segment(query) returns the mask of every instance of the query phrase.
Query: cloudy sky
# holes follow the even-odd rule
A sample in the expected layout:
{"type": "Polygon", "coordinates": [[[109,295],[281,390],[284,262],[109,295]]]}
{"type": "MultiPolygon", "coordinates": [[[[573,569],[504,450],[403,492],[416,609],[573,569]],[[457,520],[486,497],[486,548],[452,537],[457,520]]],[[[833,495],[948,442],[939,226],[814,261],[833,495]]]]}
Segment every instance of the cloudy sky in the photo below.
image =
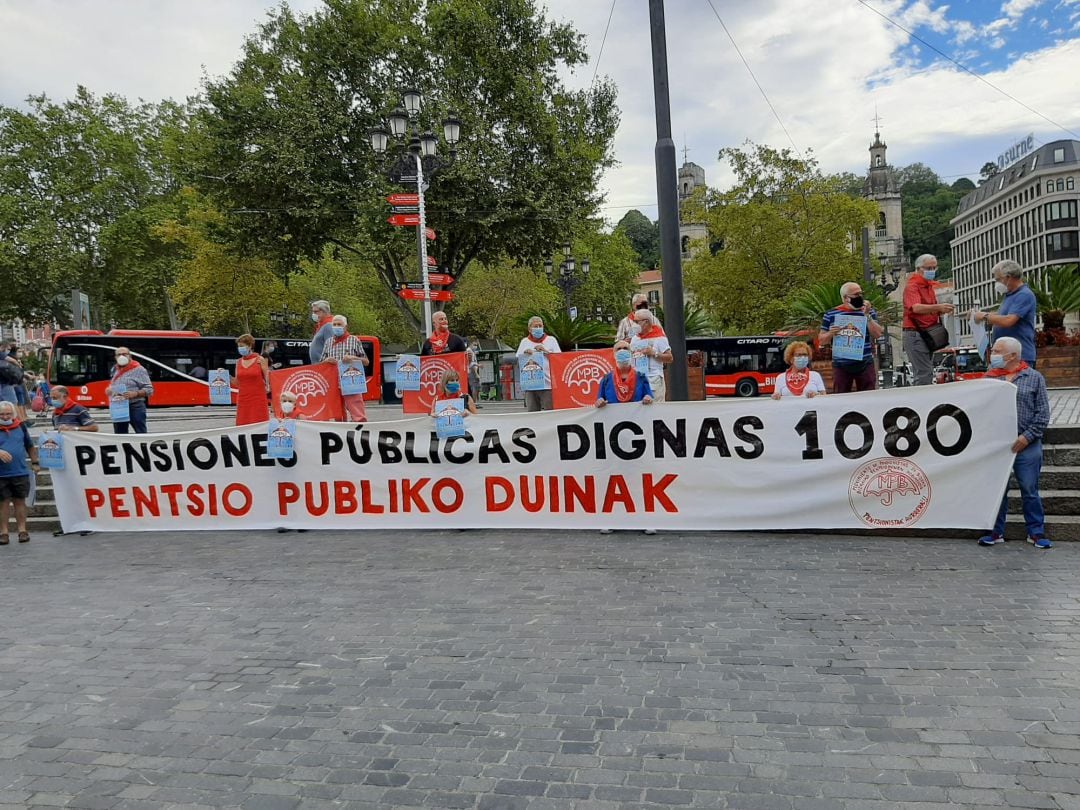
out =
{"type": "MultiPolygon", "coordinates": [[[[672,126],[679,146],[687,145],[689,159],[705,167],[710,184],[723,186],[727,174],[716,158],[720,148],[751,141],[814,152],[827,171],[865,171],[877,108],[891,164],[926,163],[948,180],[977,174],[982,165],[1031,132],[1039,143],[1080,136],[1080,0],[753,0],[667,0],[667,29],[672,92],[672,126]],[[776,116],[738,54],[739,50],[776,111],[776,116]],[[966,72],[941,54],[965,65],[966,72]]],[[[242,39],[275,3],[271,0],[0,0],[0,104],[19,107],[28,94],[43,92],[57,100],[71,95],[76,85],[151,100],[195,94],[203,75],[221,76],[237,57],[242,39]]],[[[546,0],[550,16],[573,24],[586,37],[592,63],[566,79],[573,86],[589,85],[596,70],[617,83],[622,121],[615,146],[619,165],[605,177],[607,219],[616,221],[631,207],[656,218],[653,154],[655,139],[647,1],[638,0],[546,0]]],[[[294,9],[311,10],[319,0],[289,0],[294,9]]]]}

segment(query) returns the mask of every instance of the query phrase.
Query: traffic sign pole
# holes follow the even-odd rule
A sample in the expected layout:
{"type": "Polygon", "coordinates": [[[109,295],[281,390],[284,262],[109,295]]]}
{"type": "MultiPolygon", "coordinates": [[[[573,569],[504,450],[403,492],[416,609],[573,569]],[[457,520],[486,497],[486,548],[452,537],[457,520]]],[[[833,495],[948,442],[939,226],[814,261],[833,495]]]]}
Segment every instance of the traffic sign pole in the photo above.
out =
{"type": "Polygon", "coordinates": [[[425,333],[423,334],[425,339],[432,334],[432,304],[430,296],[430,286],[429,282],[426,245],[426,225],[425,204],[423,184],[423,168],[421,155],[413,153],[417,168],[417,181],[419,222],[417,228],[419,263],[422,276],[424,297],[423,304],[425,333]]]}

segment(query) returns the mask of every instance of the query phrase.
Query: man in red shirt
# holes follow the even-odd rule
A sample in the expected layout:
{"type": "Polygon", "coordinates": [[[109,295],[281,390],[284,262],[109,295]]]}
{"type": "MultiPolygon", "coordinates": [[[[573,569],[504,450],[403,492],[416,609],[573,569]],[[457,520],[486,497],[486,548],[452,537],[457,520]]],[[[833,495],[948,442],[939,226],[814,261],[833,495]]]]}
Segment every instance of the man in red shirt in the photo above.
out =
{"type": "Polygon", "coordinates": [[[933,283],[938,264],[936,257],[930,254],[923,254],[916,260],[913,274],[908,278],[903,297],[903,347],[914,374],[913,385],[931,385],[933,373],[932,350],[922,335],[923,331],[939,323],[943,314],[951,314],[955,308],[950,304],[938,304],[933,283]]]}

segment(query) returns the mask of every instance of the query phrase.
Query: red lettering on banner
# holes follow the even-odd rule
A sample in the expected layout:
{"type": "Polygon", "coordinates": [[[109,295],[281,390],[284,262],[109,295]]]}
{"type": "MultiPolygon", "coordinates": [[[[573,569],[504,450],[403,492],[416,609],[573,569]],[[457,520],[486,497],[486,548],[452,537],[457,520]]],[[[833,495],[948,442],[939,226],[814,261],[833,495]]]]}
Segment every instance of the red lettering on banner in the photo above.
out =
{"type": "Polygon", "coordinates": [[[372,503],[371,483],[368,479],[360,482],[362,511],[366,514],[381,514],[385,512],[385,508],[382,504],[372,503]]]}
{"type": "Polygon", "coordinates": [[[357,511],[356,489],[353,483],[346,481],[334,481],[335,514],[351,514],[357,511]]]}
{"type": "Polygon", "coordinates": [[[113,518],[126,518],[130,517],[130,512],[124,507],[123,502],[124,488],[120,487],[116,487],[108,489],[110,510],[113,518]]]}
{"type": "Polygon", "coordinates": [[[136,516],[141,518],[147,513],[154,517],[160,517],[160,509],[157,498],[156,487],[151,486],[148,493],[141,488],[135,488],[133,491],[133,497],[136,516]]]}
{"type": "Polygon", "coordinates": [[[487,512],[499,512],[507,510],[514,502],[514,488],[509,480],[500,476],[492,476],[485,479],[486,506],[487,512]],[[501,489],[501,494],[496,492],[496,488],[501,489]]]}
{"type": "Polygon", "coordinates": [[[253,495],[246,485],[234,483],[226,487],[222,494],[222,503],[226,511],[230,516],[237,517],[243,516],[249,512],[253,501],[253,495]],[[243,497],[242,506],[235,506],[232,502],[232,496],[238,493],[243,497]]]}
{"type": "Polygon", "coordinates": [[[300,490],[297,485],[289,482],[279,482],[278,487],[278,492],[279,514],[283,516],[287,515],[289,510],[289,506],[298,502],[300,497],[300,490]]]}
{"type": "Polygon", "coordinates": [[[161,492],[169,498],[171,516],[175,517],[179,517],[179,507],[177,499],[177,495],[182,491],[183,487],[179,484],[169,484],[161,486],[161,492]]]}
{"type": "Polygon", "coordinates": [[[330,506],[329,485],[324,481],[317,483],[319,495],[321,499],[319,503],[316,503],[315,495],[312,482],[305,482],[305,500],[308,513],[314,516],[323,516],[328,510],[330,506]]]}
{"type": "Polygon", "coordinates": [[[616,502],[621,504],[627,513],[636,513],[635,504],[624,477],[620,475],[614,475],[609,478],[602,508],[603,513],[611,513],[616,502]]]}
{"type": "Polygon", "coordinates": [[[217,499],[217,488],[215,484],[210,484],[208,490],[208,503],[210,516],[218,516],[217,499]]]}
{"type": "Polygon", "coordinates": [[[564,483],[566,494],[566,512],[575,512],[575,501],[580,504],[585,513],[596,513],[595,481],[592,475],[583,476],[584,486],[575,476],[564,476],[564,483]]]}
{"type": "Polygon", "coordinates": [[[86,498],[88,511],[91,518],[97,517],[97,512],[101,507],[105,505],[106,501],[104,494],[100,489],[86,489],[84,492],[86,498]]]}
{"type": "Polygon", "coordinates": [[[418,511],[424,513],[431,512],[427,505],[423,500],[419,491],[421,489],[429,483],[430,479],[425,477],[420,479],[414,483],[408,479],[403,479],[401,482],[402,511],[406,513],[411,511],[410,504],[415,504],[418,511]]]}
{"type": "Polygon", "coordinates": [[[679,510],[667,495],[665,491],[677,478],[677,474],[667,474],[658,481],[654,481],[652,474],[645,473],[643,477],[645,512],[656,512],[655,505],[657,501],[662,502],[664,511],[677,514],[679,510]]]}
{"type": "Polygon", "coordinates": [[[197,517],[201,517],[206,511],[207,506],[202,499],[202,488],[198,485],[190,485],[186,490],[185,494],[189,503],[187,508],[190,515],[197,517]]]}
{"type": "Polygon", "coordinates": [[[541,511],[544,507],[545,502],[544,493],[544,486],[545,484],[543,476],[533,476],[534,487],[531,493],[529,484],[530,476],[520,476],[520,495],[522,507],[528,512],[533,513],[541,511]]]}
{"type": "Polygon", "coordinates": [[[441,478],[432,486],[431,497],[434,505],[440,513],[449,513],[457,511],[463,502],[464,498],[464,492],[459,482],[449,478],[441,478]],[[444,496],[444,490],[450,490],[453,500],[448,502],[444,496]]]}

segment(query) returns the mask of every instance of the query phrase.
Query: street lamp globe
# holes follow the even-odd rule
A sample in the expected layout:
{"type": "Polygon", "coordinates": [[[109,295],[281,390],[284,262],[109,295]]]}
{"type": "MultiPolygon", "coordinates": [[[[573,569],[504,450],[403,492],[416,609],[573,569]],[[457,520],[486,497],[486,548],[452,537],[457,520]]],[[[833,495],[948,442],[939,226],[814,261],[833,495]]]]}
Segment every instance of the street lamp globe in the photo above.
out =
{"type": "Polygon", "coordinates": [[[553,262],[550,258],[544,261],[544,271],[550,282],[552,277],[554,268],[553,262]]]}
{"type": "Polygon", "coordinates": [[[590,261],[587,259],[583,259],[581,266],[582,271],[584,275],[588,275],[590,271],[590,261]]]}
{"type": "Polygon", "coordinates": [[[380,155],[385,153],[388,145],[389,135],[385,127],[379,126],[372,129],[370,133],[370,140],[374,151],[380,155]]]}
{"type": "Polygon", "coordinates": [[[443,122],[443,133],[445,141],[452,147],[456,145],[460,139],[460,134],[461,122],[452,111],[443,122]]]}
{"type": "Polygon", "coordinates": [[[390,126],[391,132],[395,138],[399,138],[405,135],[408,124],[408,113],[402,108],[398,107],[390,113],[388,119],[390,126]]]}
{"type": "Polygon", "coordinates": [[[421,93],[415,89],[408,89],[403,92],[403,99],[405,108],[410,118],[415,117],[420,114],[422,98],[421,93]]]}
{"type": "Polygon", "coordinates": [[[420,137],[421,154],[425,157],[432,157],[436,155],[438,141],[437,137],[430,130],[424,132],[420,137]]]}

